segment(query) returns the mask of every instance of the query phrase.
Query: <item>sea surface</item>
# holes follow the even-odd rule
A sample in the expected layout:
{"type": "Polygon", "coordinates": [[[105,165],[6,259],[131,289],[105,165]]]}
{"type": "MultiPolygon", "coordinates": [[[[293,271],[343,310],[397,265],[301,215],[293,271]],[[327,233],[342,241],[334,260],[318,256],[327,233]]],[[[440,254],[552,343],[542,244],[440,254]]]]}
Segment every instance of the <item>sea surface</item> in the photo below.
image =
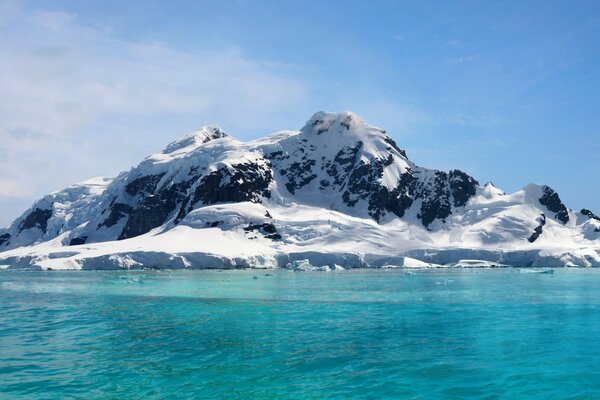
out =
{"type": "Polygon", "coordinates": [[[0,271],[0,398],[13,399],[382,399],[595,399],[600,398],[600,269],[557,269],[553,275],[521,273],[516,269],[453,269],[449,270],[360,270],[335,272],[247,271],[47,271],[0,271]]]}

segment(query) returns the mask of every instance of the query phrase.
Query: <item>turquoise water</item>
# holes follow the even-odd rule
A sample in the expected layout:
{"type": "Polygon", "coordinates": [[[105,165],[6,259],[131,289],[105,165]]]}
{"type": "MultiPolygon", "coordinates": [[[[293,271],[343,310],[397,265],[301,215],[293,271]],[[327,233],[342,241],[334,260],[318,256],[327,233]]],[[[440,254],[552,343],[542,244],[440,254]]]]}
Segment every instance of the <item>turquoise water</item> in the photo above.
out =
{"type": "Polygon", "coordinates": [[[523,399],[571,398],[575,399],[600,398],[600,271],[579,269],[557,270],[554,275],[524,274],[512,269],[493,270],[430,270],[407,274],[401,271],[344,271],[337,273],[301,273],[277,271],[18,272],[0,271],[0,398],[19,399],[169,399],[206,398],[246,399],[397,398],[422,399],[448,398],[523,399]]]}

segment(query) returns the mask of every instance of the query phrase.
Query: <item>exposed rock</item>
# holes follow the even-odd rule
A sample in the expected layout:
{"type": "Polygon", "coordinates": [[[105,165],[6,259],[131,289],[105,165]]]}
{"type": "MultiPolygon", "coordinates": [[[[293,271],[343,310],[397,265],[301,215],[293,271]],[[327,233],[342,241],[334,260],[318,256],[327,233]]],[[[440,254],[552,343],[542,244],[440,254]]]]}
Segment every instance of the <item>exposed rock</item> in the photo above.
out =
{"type": "Polygon", "coordinates": [[[386,131],[383,131],[381,132],[387,136],[384,139],[386,143],[387,143],[400,154],[404,157],[407,158],[407,154],[406,154],[405,150],[401,149],[393,139],[388,136],[387,135],[386,131]]]}
{"type": "MultiPolygon", "coordinates": [[[[100,242],[131,238],[158,228],[164,234],[180,223],[192,229],[220,228],[201,232],[201,237],[220,237],[224,230],[233,230],[237,236],[244,231],[247,237],[280,240],[284,232],[286,241],[275,244],[271,250],[279,251],[288,244],[295,246],[317,246],[322,235],[332,235],[332,242],[348,235],[365,241],[378,252],[393,252],[380,237],[407,241],[407,245],[421,246],[426,243],[444,244],[448,235],[452,246],[462,238],[479,239],[485,246],[509,244],[524,246],[537,241],[544,231],[547,218],[569,223],[569,212],[555,192],[547,186],[530,185],[524,192],[507,195],[490,185],[483,187],[472,177],[458,169],[445,172],[417,166],[384,130],[367,124],[352,113],[316,113],[300,131],[282,131],[265,138],[246,143],[227,138],[225,133],[214,127],[205,127],[170,144],[160,153],[151,155],[136,167],[112,180],[87,181],[48,195],[9,227],[0,231],[0,245],[3,250],[32,245],[61,236],[63,245],[80,245],[85,250],[100,242]],[[331,230],[315,223],[323,213],[335,214],[329,222],[331,230]],[[298,206],[298,221],[290,217],[298,206]],[[432,236],[419,225],[437,232],[432,236]],[[222,204],[247,202],[262,204],[222,204]],[[368,217],[386,227],[378,227],[368,217]],[[366,235],[354,231],[365,228],[366,235]],[[404,218],[396,224],[395,217],[404,218]]],[[[564,228],[564,237],[574,241],[582,231],[586,240],[599,240],[600,218],[585,208],[575,222],[564,228]]],[[[257,247],[270,245],[260,239],[257,247]]],[[[598,250],[598,257],[588,263],[596,263],[600,258],[598,250]]]]}
{"type": "Polygon", "coordinates": [[[425,184],[419,184],[416,194],[419,198],[423,199],[419,215],[424,226],[427,227],[436,219],[441,219],[443,222],[451,213],[450,195],[448,181],[448,174],[442,171],[435,171],[434,179],[429,181],[425,184]]]}
{"type": "Polygon", "coordinates": [[[84,235],[84,236],[74,238],[70,240],[69,245],[69,246],[80,245],[85,244],[87,240],[87,236],[84,235]]]}
{"type": "Polygon", "coordinates": [[[155,194],[150,195],[142,199],[140,203],[132,209],[130,216],[118,239],[124,239],[134,237],[149,232],[150,230],[160,226],[166,222],[184,198],[191,183],[192,182],[181,182],[183,183],[173,184],[165,188],[160,190],[155,194]]]}
{"type": "Polygon", "coordinates": [[[294,194],[297,189],[299,189],[308,184],[318,176],[312,171],[312,170],[316,163],[316,160],[309,159],[302,162],[296,162],[292,163],[288,169],[283,171],[287,179],[286,187],[291,194],[294,194]]]}
{"type": "Polygon", "coordinates": [[[139,177],[129,183],[125,186],[125,190],[128,194],[132,196],[143,195],[148,195],[153,193],[156,189],[156,187],[165,174],[165,173],[155,175],[148,175],[139,177]]]}
{"type": "Polygon", "coordinates": [[[47,230],[47,223],[52,215],[52,209],[44,209],[36,208],[23,220],[19,226],[19,232],[36,227],[40,229],[45,234],[47,230]]]}
{"type": "MultiPolygon", "coordinates": [[[[357,159],[357,155],[364,144],[358,141],[354,147],[346,146],[339,150],[333,161],[329,161],[324,164],[322,168],[326,171],[333,181],[333,185],[337,186],[341,188],[344,182],[348,177],[348,175],[356,163],[357,159]]],[[[330,183],[326,181],[328,184],[326,186],[330,183]]]]}
{"type": "Polygon", "coordinates": [[[10,233],[0,234],[0,246],[6,243],[8,243],[11,237],[10,233]]]}
{"type": "Polygon", "coordinates": [[[543,229],[543,227],[546,223],[546,218],[544,214],[541,214],[540,218],[538,218],[538,225],[534,230],[533,234],[527,240],[531,243],[535,242],[542,233],[543,229]]]}
{"type": "Polygon", "coordinates": [[[271,223],[264,223],[260,224],[251,224],[243,228],[246,232],[256,231],[260,233],[266,238],[273,240],[281,240],[282,238],[280,234],[278,233],[275,225],[271,223]]]}
{"type": "Polygon", "coordinates": [[[98,225],[98,229],[104,226],[109,228],[116,224],[120,219],[129,215],[132,211],[132,207],[126,204],[122,203],[118,203],[113,200],[113,203],[109,206],[108,210],[110,210],[109,216],[101,223],[98,225]]]}
{"type": "Polygon", "coordinates": [[[600,221],[600,217],[599,217],[591,211],[587,209],[583,209],[579,212],[584,215],[591,219],[593,219],[599,221],[600,221]]]}
{"type": "Polygon", "coordinates": [[[568,211],[565,205],[563,204],[558,195],[554,190],[547,186],[542,186],[543,194],[539,201],[543,205],[550,211],[555,213],[555,218],[565,224],[569,221],[568,211]]]}
{"type": "Polygon", "coordinates": [[[271,170],[271,166],[267,159],[265,162],[249,163],[243,163],[232,165],[230,169],[225,167],[211,173],[204,177],[196,189],[193,196],[193,203],[201,201],[205,204],[210,204],[230,202],[243,202],[248,201],[256,203],[261,203],[261,197],[270,198],[271,194],[269,187],[273,179],[271,170]]]}
{"type": "Polygon", "coordinates": [[[453,170],[449,172],[449,184],[455,207],[461,207],[465,205],[469,199],[476,194],[476,189],[479,184],[479,182],[465,173],[459,170],[453,170]]]}
{"type": "Polygon", "coordinates": [[[410,193],[412,192],[415,179],[411,173],[406,173],[401,175],[399,185],[390,192],[385,186],[380,186],[378,191],[375,191],[371,196],[369,200],[369,208],[370,214],[378,223],[380,219],[385,213],[385,211],[389,211],[399,217],[403,217],[406,210],[413,204],[413,198],[410,197],[410,193]]]}
{"type": "MultiPolygon", "coordinates": [[[[359,160],[350,173],[345,184],[345,190],[342,195],[343,200],[349,207],[354,207],[359,200],[368,200],[373,193],[381,187],[378,180],[383,174],[383,167],[382,163],[375,161],[368,163],[362,160],[359,160]]],[[[374,208],[379,208],[379,205],[374,205],[374,208]]]]}

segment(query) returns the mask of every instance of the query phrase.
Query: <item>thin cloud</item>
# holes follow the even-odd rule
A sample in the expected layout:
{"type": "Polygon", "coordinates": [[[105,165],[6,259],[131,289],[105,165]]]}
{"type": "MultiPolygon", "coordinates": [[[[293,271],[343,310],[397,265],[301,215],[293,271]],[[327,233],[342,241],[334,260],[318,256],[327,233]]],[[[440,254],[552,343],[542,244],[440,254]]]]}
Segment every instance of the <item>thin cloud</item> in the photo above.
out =
{"type": "MultiPolygon", "coordinates": [[[[109,175],[129,166],[149,151],[155,151],[174,137],[182,134],[178,127],[194,122],[193,129],[204,123],[221,123],[234,130],[243,125],[244,129],[261,130],[269,123],[277,123],[276,115],[283,118],[304,102],[307,96],[305,84],[299,79],[290,77],[288,71],[294,67],[269,60],[255,60],[234,49],[184,52],[160,42],[138,42],[115,37],[108,28],[83,25],[75,15],[52,12],[26,12],[13,4],[3,5],[0,15],[0,148],[0,207],[8,202],[7,198],[17,196],[32,201],[35,197],[104,171],[109,175]],[[165,126],[174,126],[175,131],[165,132],[165,126]]],[[[16,216],[15,210],[4,211],[0,226],[16,216]]]]}
{"type": "Polygon", "coordinates": [[[17,198],[22,198],[23,194],[20,186],[17,182],[12,180],[0,179],[0,197],[17,198]]]}
{"type": "Polygon", "coordinates": [[[445,59],[445,64],[450,66],[451,65],[457,65],[469,63],[473,63],[477,62],[481,60],[481,56],[478,54],[467,54],[469,55],[465,55],[454,57],[449,57],[445,59]]]}

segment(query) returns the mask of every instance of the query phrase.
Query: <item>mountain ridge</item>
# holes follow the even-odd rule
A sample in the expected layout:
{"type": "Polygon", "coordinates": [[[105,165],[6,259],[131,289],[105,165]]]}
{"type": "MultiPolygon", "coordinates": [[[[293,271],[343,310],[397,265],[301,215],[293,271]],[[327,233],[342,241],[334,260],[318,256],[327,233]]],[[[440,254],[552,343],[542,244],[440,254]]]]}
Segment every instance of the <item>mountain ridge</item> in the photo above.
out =
{"type": "MultiPolygon", "coordinates": [[[[383,252],[375,240],[354,247],[349,244],[343,253],[356,258],[365,267],[368,256],[401,256],[404,252],[433,247],[442,251],[459,248],[497,252],[501,255],[507,250],[541,254],[550,251],[555,242],[563,253],[554,264],[595,265],[600,264],[600,218],[587,209],[578,212],[568,209],[554,190],[545,185],[530,184],[510,196],[489,183],[482,186],[475,178],[460,170],[442,171],[417,166],[383,129],[370,125],[352,112],[334,113],[316,112],[299,131],[281,131],[250,142],[240,142],[216,125],[205,126],[170,143],[161,151],[147,157],[136,166],[114,178],[95,178],[44,196],[7,228],[0,231],[0,265],[3,258],[19,265],[57,265],[59,259],[80,268],[90,246],[101,243],[106,255],[124,254],[110,251],[108,244],[159,235],[168,241],[169,232],[190,226],[209,242],[223,239],[220,234],[237,235],[241,249],[251,241],[265,248],[257,253],[274,257],[270,265],[282,266],[278,258],[297,250],[309,250],[323,256],[329,253],[320,247],[337,247],[344,241],[335,230],[335,224],[356,219],[377,237],[391,241],[383,252]],[[282,217],[293,215],[307,213],[336,214],[326,227],[312,216],[302,223],[305,232],[282,217]],[[323,239],[323,246],[305,237],[309,230],[323,239]],[[49,256],[61,251],[69,257],[49,256]],[[214,220],[206,220],[206,214],[215,216],[214,220]],[[256,216],[257,205],[262,211],[256,216]]],[[[153,252],[140,240],[141,253],[153,252]]],[[[206,254],[190,245],[190,252],[206,254]]],[[[231,260],[231,255],[226,252],[218,256],[231,260]]],[[[430,257],[426,262],[436,264],[437,259],[430,257]]],[[[498,256],[494,262],[502,263],[502,257],[498,256]]]]}

